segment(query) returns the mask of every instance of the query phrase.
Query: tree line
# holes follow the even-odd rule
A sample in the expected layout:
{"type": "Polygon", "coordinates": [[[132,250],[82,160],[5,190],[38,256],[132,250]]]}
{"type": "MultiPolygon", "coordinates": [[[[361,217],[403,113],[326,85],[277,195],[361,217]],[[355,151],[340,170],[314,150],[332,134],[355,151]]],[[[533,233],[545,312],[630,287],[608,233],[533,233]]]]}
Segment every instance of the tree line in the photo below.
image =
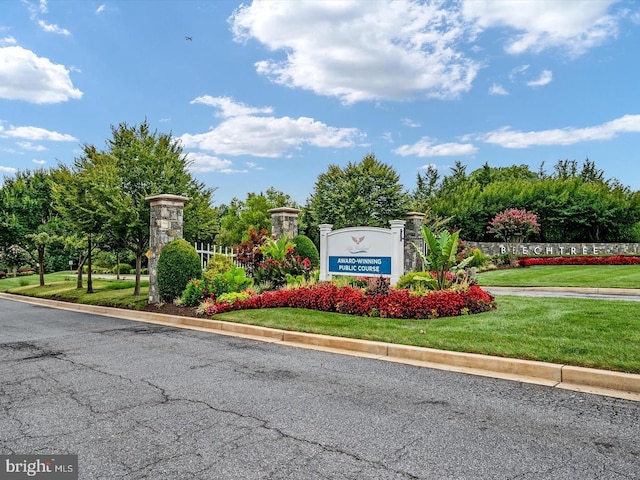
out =
{"type": "Polygon", "coordinates": [[[120,124],[111,128],[112,135],[103,149],[84,144],[80,155],[69,165],[61,164],[52,169],[26,170],[6,177],[0,193],[0,264],[30,263],[40,265],[41,283],[45,265],[51,270],[64,270],[70,257],[78,267],[78,285],[82,286],[82,264],[90,264],[93,251],[129,252],[135,258],[137,294],[149,239],[150,206],[145,197],[164,193],[190,197],[184,209],[184,237],[188,242],[202,241],[224,246],[235,246],[272,225],[268,209],[285,206],[300,208],[299,231],[318,244],[318,224],[331,223],[335,229],[351,226],[375,226],[387,228],[390,219],[401,219],[410,211],[425,213],[425,224],[438,230],[460,231],[460,239],[475,241],[493,241],[488,225],[498,212],[511,208],[525,209],[536,214],[540,224],[538,240],[546,242],[620,242],[640,240],[640,195],[614,179],[607,179],[592,161],[561,160],[547,173],[543,162],[537,172],[526,166],[490,167],[488,163],[470,173],[462,162],[456,162],[447,174],[441,174],[433,165],[417,175],[415,189],[406,190],[394,168],[370,154],[345,166],[332,165],[316,179],[313,191],[304,205],[297,205],[287,193],[270,188],[265,192],[249,192],[245,199],[234,198],[226,205],[213,206],[214,191],[195,179],[189,170],[189,162],[178,140],[171,135],[152,130],[146,120],[139,125],[120,124]]]}

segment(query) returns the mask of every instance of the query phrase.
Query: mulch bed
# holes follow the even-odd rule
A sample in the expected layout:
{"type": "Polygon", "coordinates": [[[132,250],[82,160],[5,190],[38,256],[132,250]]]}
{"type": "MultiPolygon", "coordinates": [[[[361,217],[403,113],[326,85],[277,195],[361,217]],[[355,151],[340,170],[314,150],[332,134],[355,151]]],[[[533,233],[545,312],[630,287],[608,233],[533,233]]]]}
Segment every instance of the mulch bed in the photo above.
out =
{"type": "Polygon", "coordinates": [[[163,304],[148,304],[141,310],[144,311],[165,314],[174,316],[195,317],[200,317],[197,314],[197,307],[188,307],[176,305],[169,303],[165,303],[163,304]]]}

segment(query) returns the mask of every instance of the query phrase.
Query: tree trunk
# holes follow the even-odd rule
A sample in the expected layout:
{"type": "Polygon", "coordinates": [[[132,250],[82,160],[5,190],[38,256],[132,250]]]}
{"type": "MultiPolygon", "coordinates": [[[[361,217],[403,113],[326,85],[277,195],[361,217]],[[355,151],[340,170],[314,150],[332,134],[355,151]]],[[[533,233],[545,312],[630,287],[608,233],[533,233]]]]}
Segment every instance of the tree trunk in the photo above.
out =
{"type": "Polygon", "coordinates": [[[140,250],[136,251],[136,273],[135,284],[134,295],[139,297],[140,293],[141,268],[142,256],[142,252],[143,251],[140,250]]]}
{"type": "Polygon", "coordinates": [[[90,234],[88,237],[88,250],[87,263],[88,267],[87,282],[87,294],[94,293],[93,289],[92,280],[92,239],[90,234]]]}
{"type": "Polygon", "coordinates": [[[116,274],[117,280],[120,280],[120,254],[118,250],[116,253],[116,274]]]}
{"type": "Polygon", "coordinates": [[[37,249],[38,253],[39,275],[40,285],[41,287],[45,285],[44,278],[44,252],[45,246],[41,246],[37,249]]]}
{"type": "Polygon", "coordinates": [[[83,287],[83,277],[82,279],[84,260],[82,254],[83,253],[80,253],[78,259],[77,280],[77,289],[82,289],[83,287]]]}

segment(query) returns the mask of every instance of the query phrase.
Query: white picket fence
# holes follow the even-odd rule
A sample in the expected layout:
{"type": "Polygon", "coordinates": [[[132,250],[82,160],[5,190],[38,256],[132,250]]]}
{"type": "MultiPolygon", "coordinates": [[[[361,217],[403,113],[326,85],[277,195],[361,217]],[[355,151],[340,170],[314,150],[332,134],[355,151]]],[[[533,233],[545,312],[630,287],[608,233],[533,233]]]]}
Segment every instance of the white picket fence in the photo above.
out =
{"type": "Polygon", "coordinates": [[[201,242],[195,242],[194,245],[196,250],[199,255],[201,260],[202,268],[204,269],[213,255],[219,254],[231,257],[236,262],[236,254],[231,247],[225,247],[207,244],[205,249],[205,244],[201,242]]]}

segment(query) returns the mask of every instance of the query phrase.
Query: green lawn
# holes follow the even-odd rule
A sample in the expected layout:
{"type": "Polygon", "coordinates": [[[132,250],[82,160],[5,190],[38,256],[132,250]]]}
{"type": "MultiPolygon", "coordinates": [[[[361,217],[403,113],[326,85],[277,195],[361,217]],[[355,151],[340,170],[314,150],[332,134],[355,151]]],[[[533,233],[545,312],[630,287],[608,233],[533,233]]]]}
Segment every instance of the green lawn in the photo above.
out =
{"type": "MultiPolygon", "coordinates": [[[[393,320],[361,317],[295,309],[271,309],[239,311],[216,315],[217,319],[269,327],[466,352],[536,360],[636,373],[640,373],[640,303],[627,301],[609,301],[590,299],[497,296],[497,310],[481,314],[432,320],[393,320]]],[[[49,298],[63,298],[83,303],[140,308],[147,302],[147,282],[139,297],[133,297],[133,281],[94,280],[95,294],[86,294],[86,289],[75,289],[75,276],[67,272],[46,275],[46,287],[39,287],[37,276],[0,280],[0,290],[49,298]],[[15,287],[25,278],[34,284],[15,287]]],[[[538,267],[483,273],[480,277],[482,285],[518,286],[531,284],[531,272],[540,272],[540,277],[566,279],[576,267],[538,267]],[[496,273],[502,279],[500,284],[489,280],[496,273]]],[[[615,277],[638,278],[639,267],[579,266],[571,285],[556,279],[556,283],[542,282],[537,285],[555,286],[559,284],[586,287],[598,286],[599,277],[616,273],[615,277]]]]}
{"type": "Polygon", "coordinates": [[[489,271],[478,274],[478,282],[482,286],[527,287],[525,286],[546,287],[552,286],[559,287],[625,288],[635,288],[640,289],[640,265],[628,265],[616,266],[612,265],[594,266],[570,265],[572,266],[535,266],[531,267],[489,271]]]}
{"type": "Polygon", "coordinates": [[[0,280],[0,292],[6,292],[42,298],[61,299],[85,304],[100,305],[129,308],[141,308],[146,305],[148,296],[148,281],[141,281],[141,293],[138,297],[133,294],[135,284],[134,280],[106,280],[96,279],[92,281],[94,293],[86,294],[86,276],[84,280],[84,289],[77,289],[77,280],[75,274],[68,272],[58,272],[45,275],[45,286],[39,286],[39,279],[37,275],[0,280]]]}

